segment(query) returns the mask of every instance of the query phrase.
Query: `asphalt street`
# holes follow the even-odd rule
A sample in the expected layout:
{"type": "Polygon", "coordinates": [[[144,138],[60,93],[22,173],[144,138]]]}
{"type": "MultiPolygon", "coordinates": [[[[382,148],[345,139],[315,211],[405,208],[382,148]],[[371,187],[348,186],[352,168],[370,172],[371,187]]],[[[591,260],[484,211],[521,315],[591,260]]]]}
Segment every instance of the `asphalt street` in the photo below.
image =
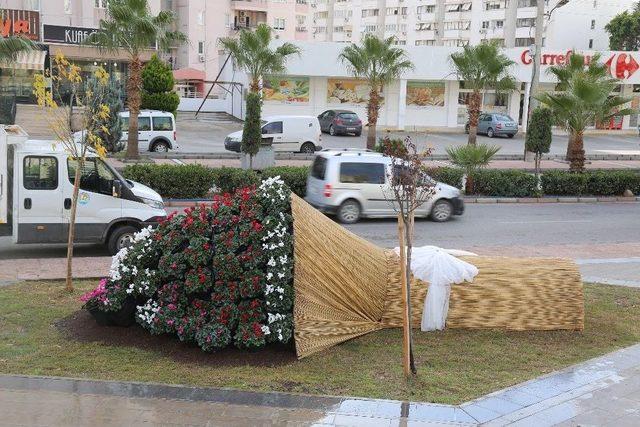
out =
{"type": "MultiPolygon", "coordinates": [[[[214,153],[225,152],[224,145],[224,138],[230,133],[242,129],[242,123],[210,117],[205,115],[195,119],[192,114],[182,113],[178,116],[177,133],[180,147],[178,152],[185,153],[214,153]]],[[[585,136],[585,151],[589,154],[633,154],[640,155],[640,138],[636,135],[595,134],[585,136]]],[[[428,147],[433,148],[433,154],[446,154],[445,147],[452,145],[462,145],[467,143],[467,136],[463,133],[411,132],[392,132],[388,135],[403,138],[410,135],[421,149],[428,147]]],[[[524,137],[520,134],[511,139],[504,137],[489,138],[480,134],[478,142],[498,145],[502,147],[499,154],[506,155],[519,155],[523,153],[524,137]]],[[[321,143],[323,148],[366,148],[366,131],[360,137],[350,136],[331,136],[323,133],[321,143]]],[[[566,151],[567,139],[566,135],[554,135],[550,154],[564,155],[566,151]]],[[[385,136],[386,132],[380,131],[378,137],[385,136]]]]}
{"type": "MultiPolygon", "coordinates": [[[[415,227],[415,245],[433,245],[450,248],[462,249],[486,246],[522,246],[611,244],[640,242],[640,203],[572,203],[566,204],[554,203],[550,204],[467,204],[465,214],[445,223],[437,223],[423,219],[417,219],[415,227]]],[[[394,247],[397,243],[397,225],[394,219],[366,219],[346,227],[354,233],[382,247],[394,247]]],[[[9,237],[0,237],[0,259],[23,258],[66,257],[65,245],[14,245],[9,237]]],[[[106,252],[102,247],[94,245],[77,245],[76,256],[106,256],[106,252]]]]}

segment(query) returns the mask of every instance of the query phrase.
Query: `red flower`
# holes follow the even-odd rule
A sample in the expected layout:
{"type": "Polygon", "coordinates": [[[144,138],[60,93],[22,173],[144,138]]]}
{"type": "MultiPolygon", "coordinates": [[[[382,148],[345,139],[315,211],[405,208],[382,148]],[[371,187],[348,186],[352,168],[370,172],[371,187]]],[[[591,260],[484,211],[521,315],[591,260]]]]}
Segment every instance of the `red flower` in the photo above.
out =
{"type": "Polygon", "coordinates": [[[252,223],[252,228],[253,226],[254,231],[259,232],[263,229],[263,227],[261,223],[257,221],[254,220],[252,223]]]}

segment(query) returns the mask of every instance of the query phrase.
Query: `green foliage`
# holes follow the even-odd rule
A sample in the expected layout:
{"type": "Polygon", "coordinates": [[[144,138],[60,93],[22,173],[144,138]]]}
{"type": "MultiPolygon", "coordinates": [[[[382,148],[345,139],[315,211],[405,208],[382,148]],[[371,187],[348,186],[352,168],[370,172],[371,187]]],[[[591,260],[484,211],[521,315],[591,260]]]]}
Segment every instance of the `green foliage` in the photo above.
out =
{"type": "Polygon", "coordinates": [[[170,66],[158,58],[157,54],[153,54],[150,60],[146,63],[142,72],[143,86],[144,91],[151,93],[160,93],[172,91],[175,83],[172,70],[170,66]]]}
{"type": "Polygon", "coordinates": [[[640,49],[640,6],[636,5],[635,11],[625,11],[617,15],[605,26],[605,30],[609,33],[609,48],[612,50],[635,51],[640,49]]]}
{"type": "Polygon", "coordinates": [[[496,145],[491,146],[484,144],[477,145],[473,145],[451,146],[446,148],[447,153],[451,162],[455,165],[464,169],[469,173],[488,165],[495,154],[499,151],[501,147],[496,145]]]}
{"type": "Polygon", "coordinates": [[[306,189],[307,179],[309,171],[309,167],[287,166],[276,166],[274,167],[268,168],[263,171],[261,177],[264,179],[279,176],[290,189],[292,192],[301,197],[306,196],[306,189]]]}
{"type": "Polygon", "coordinates": [[[201,165],[175,165],[136,164],[132,165],[127,165],[122,171],[124,177],[150,187],[166,198],[180,198],[184,199],[203,198],[207,196],[214,183],[214,170],[201,165]]]}
{"type": "MultiPolygon", "coordinates": [[[[91,76],[87,81],[85,90],[90,91],[93,93],[98,93],[102,90],[103,94],[98,104],[105,105],[109,108],[110,113],[108,118],[104,120],[98,120],[94,133],[101,139],[103,145],[107,151],[112,153],[122,150],[122,145],[120,141],[122,134],[122,123],[118,113],[122,111],[124,107],[120,95],[122,92],[119,81],[111,73],[109,80],[104,88],[99,87],[101,85],[95,76],[91,76]],[[102,129],[103,125],[106,130],[102,129]]],[[[95,104],[93,108],[100,107],[95,104]]]]}
{"type": "Polygon", "coordinates": [[[465,83],[465,88],[479,91],[489,89],[493,89],[497,91],[510,91],[515,90],[516,86],[514,77],[509,72],[509,68],[515,63],[501,52],[500,46],[496,43],[481,43],[477,45],[468,45],[464,47],[462,51],[451,54],[451,61],[458,76],[465,83]]]}
{"type": "Polygon", "coordinates": [[[630,189],[635,195],[640,194],[640,173],[633,171],[611,171],[599,170],[580,173],[574,173],[566,171],[551,171],[545,172],[542,176],[542,188],[545,194],[549,195],[568,196],[592,195],[597,196],[619,196],[623,194],[625,190],[630,189]]]}
{"type": "Polygon", "coordinates": [[[6,61],[9,62],[15,61],[17,55],[21,52],[38,49],[38,46],[30,40],[23,37],[17,37],[11,36],[9,37],[0,37],[0,62],[6,61]]]}
{"type": "Polygon", "coordinates": [[[267,75],[284,74],[286,70],[286,62],[289,56],[300,53],[300,49],[296,45],[286,42],[281,44],[275,49],[270,48],[273,36],[273,30],[266,24],[260,23],[255,30],[245,29],[241,29],[239,35],[234,37],[222,38],[220,44],[232,57],[237,67],[247,72],[252,78],[250,90],[256,93],[259,89],[259,79],[267,75]]]}
{"type": "Polygon", "coordinates": [[[211,169],[213,181],[218,193],[234,193],[238,188],[254,186],[258,185],[260,181],[258,176],[254,170],[245,170],[237,168],[224,167],[211,169]]]}
{"type": "Polygon", "coordinates": [[[532,197],[536,195],[537,180],[535,176],[524,171],[518,170],[506,170],[484,169],[473,172],[473,194],[488,195],[498,197],[532,197]]]}
{"type": "Polygon", "coordinates": [[[464,170],[459,168],[453,167],[439,167],[433,168],[427,170],[428,175],[432,177],[435,180],[452,186],[458,188],[462,188],[462,182],[464,174],[464,170]]]}
{"type": "Polygon", "coordinates": [[[175,115],[179,104],[179,95],[173,91],[174,83],[173,73],[170,66],[162,61],[154,54],[151,59],[144,67],[142,71],[142,80],[143,84],[141,108],[171,112],[175,115]]]}
{"type": "Polygon", "coordinates": [[[535,153],[539,155],[549,152],[552,139],[552,129],[553,119],[552,112],[549,108],[539,107],[533,110],[527,130],[525,143],[527,151],[535,153]]]}
{"type": "Polygon", "coordinates": [[[246,98],[246,113],[241,144],[241,151],[254,157],[258,152],[262,140],[261,129],[261,107],[262,101],[260,95],[257,93],[248,92],[246,98]]]}

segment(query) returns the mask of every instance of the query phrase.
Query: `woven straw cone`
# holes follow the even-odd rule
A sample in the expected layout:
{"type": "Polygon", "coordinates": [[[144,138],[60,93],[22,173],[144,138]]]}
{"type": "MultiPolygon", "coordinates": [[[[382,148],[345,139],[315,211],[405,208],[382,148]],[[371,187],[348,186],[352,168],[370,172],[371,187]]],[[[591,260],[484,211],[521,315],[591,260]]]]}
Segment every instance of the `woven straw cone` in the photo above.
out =
{"type": "MultiPolygon", "coordinates": [[[[401,327],[402,300],[400,290],[399,259],[393,251],[385,250],[353,234],[313,208],[297,196],[292,195],[292,211],[294,219],[294,287],[295,291],[294,316],[296,351],[300,359],[337,344],[382,328],[401,327]]],[[[474,282],[452,286],[447,328],[497,328],[515,330],[548,330],[557,329],[582,330],[584,323],[582,283],[577,267],[572,261],[561,259],[542,259],[487,257],[469,257],[464,259],[477,266],[480,271],[474,282]]],[[[411,298],[413,327],[419,327],[428,285],[420,281],[413,281],[411,298]]]]}

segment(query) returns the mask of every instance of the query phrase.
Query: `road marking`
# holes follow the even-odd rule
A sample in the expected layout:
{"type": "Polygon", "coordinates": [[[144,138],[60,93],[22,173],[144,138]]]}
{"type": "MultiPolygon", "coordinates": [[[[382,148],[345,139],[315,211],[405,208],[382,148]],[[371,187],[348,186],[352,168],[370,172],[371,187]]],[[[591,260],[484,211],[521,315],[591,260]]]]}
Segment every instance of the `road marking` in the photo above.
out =
{"type": "Polygon", "coordinates": [[[594,221],[590,220],[541,220],[539,221],[502,221],[499,223],[506,224],[535,224],[556,223],[591,223],[594,221]]]}
{"type": "Polygon", "coordinates": [[[179,165],[184,165],[186,164],[182,161],[178,159],[171,159],[173,162],[179,165]]]}

